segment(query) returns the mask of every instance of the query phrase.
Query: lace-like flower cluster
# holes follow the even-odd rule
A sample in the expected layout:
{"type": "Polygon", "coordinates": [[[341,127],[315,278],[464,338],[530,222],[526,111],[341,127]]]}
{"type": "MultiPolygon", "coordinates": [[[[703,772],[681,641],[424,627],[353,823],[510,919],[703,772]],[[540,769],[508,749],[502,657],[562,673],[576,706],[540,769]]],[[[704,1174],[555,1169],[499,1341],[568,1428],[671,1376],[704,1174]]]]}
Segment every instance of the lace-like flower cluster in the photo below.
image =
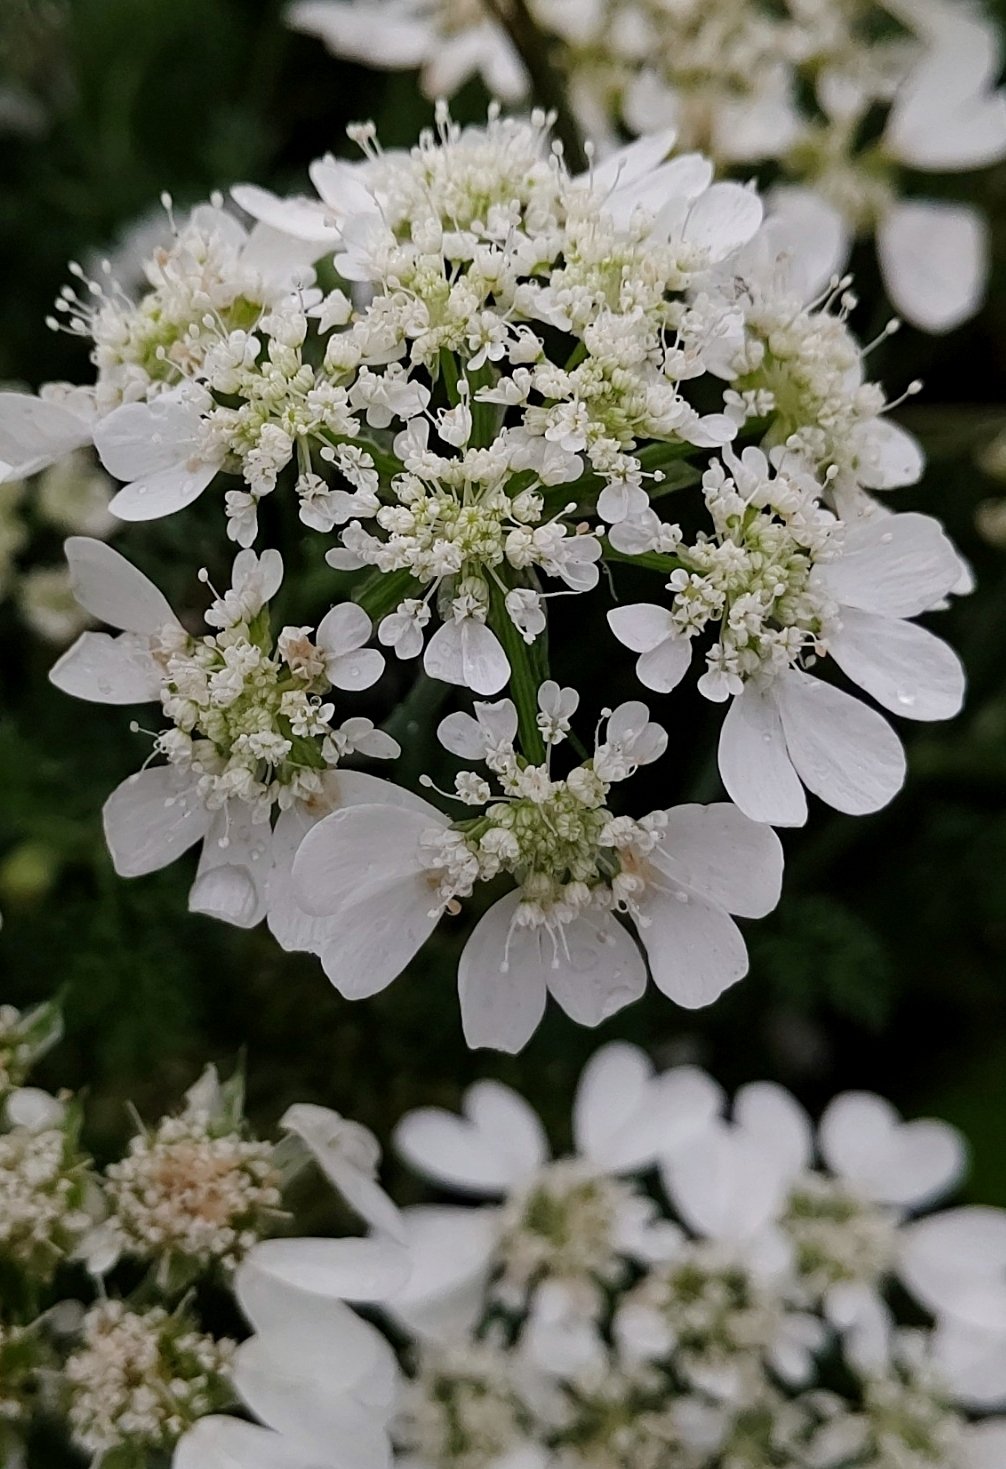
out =
{"type": "Polygon", "coordinates": [[[282,1197],[273,1146],[245,1135],[211,1072],[190,1095],[180,1116],[163,1118],[154,1130],[134,1136],[124,1159],[108,1166],[103,1179],[111,1217],[104,1227],[109,1245],[137,1258],[156,1262],[162,1275],[177,1261],[204,1269],[215,1263],[233,1270],[250,1248],[277,1220],[282,1197]]]}
{"type": "Polygon", "coordinates": [[[82,1341],[67,1362],[63,1373],[69,1394],[68,1420],[73,1441],[80,1449],[98,1456],[120,1447],[145,1451],[169,1449],[195,1420],[227,1404],[232,1394],[227,1379],[235,1343],[211,1338],[196,1329],[183,1311],[170,1314],[160,1306],[137,1312],[116,1301],[104,1301],[87,1312],[82,1327],[82,1341]]]}
{"type": "MultiPolygon", "coordinates": [[[[444,904],[471,893],[474,884],[506,872],[517,881],[522,899],[515,915],[516,926],[558,930],[585,909],[630,908],[639,883],[634,870],[661,840],[661,812],[639,821],[614,817],[606,804],[611,785],[658,757],[666,746],[666,732],[649,721],[645,705],[624,705],[610,715],[592,760],[574,768],[564,779],[553,779],[550,773],[551,757],[543,765],[530,765],[516,753],[517,711],[509,700],[493,705],[477,705],[477,716],[452,715],[441,725],[441,740],[456,755],[482,757],[501,787],[502,799],[494,798],[488,783],[469,770],[455,777],[456,798],[468,805],[485,805],[484,816],[461,822],[422,842],[421,859],[433,874],[440,874],[439,893],[444,904]]],[[[575,691],[546,683],[539,693],[539,720],[549,749],[564,739],[579,701],[575,691]]]]}
{"type": "MultiPolygon", "coordinates": [[[[683,148],[700,148],[722,167],[747,174],[756,165],[783,171],[787,198],[818,210],[833,267],[839,269],[854,235],[876,233],[885,283],[900,312],[927,330],[946,331],[968,317],[980,302],[987,266],[984,219],[970,205],[912,198],[904,187],[905,174],[981,169],[1006,153],[1006,102],[994,86],[1000,63],[995,23],[978,8],[934,0],[919,5],[901,0],[786,0],[782,5],[760,0],[586,0],[531,0],[528,12],[565,80],[574,111],[588,136],[612,147],[621,125],[638,134],[672,126],[683,148]]],[[[289,23],[323,38],[333,52],[377,66],[420,64],[429,96],[451,95],[475,71],[507,98],[531,84],[504,28],[478,9],[450,0],[426,0],[403,9],[395,0],[378,0],[374,26],[363,22],[361,0],[297,0],[289,9],[289,23]],[[377,29],[398,43],[374,45],[377,29]]]]}
{"type": "MultiPolygon", "coordinates": [[[[405,1212],[414,1274],[390,1309],[420,1343],[417,1362],[396,1433],[404,1457],[433,1469],[514,1459],[547,1469],[580,1469],[612,1463],[755,1469],[777,1462],[788,1469],[973,1468],[994,1462],[1006,1442],[1001,1419],[976,1420],[976,1384],[964,1343],[983,1336],[971,1292],[1001,1269],[1006,1236],[989,1211],[961,1209],[917,1221],[910,1216],[957,1183],[964,1158],[960,1138],[941,1122],[903,1123],[881,1098],[850,1092],[830,1104],[814,1142],[809,1121],[789,1094],[767,1083],[743,1088],[727,1121],[722,1093],[711,1078],[687,1066],[655,1076],[640,1051],[617,1043],[598,1052],[582,1078],[574,1112],[575,1156],[548,1165],[540,1122],[517,1095],[495,1083],[478,1083],[464,1097],[462,1117],[424,1108],[401,1122],[395,1141],[407,1160],[438,1183],[498,1202],[437,1208],[435,1230],[424,1226],[428,1205],[405,1212]],[[537,1247],[521,1293],[506,1295],[506,1326],[498,1318],[499,1282],[509,1279],[515,1237],[537,1247]],[[667,1210],[636,1192],[632,1181],[656,1168],[667,1210]],[[899,1327],[891,1304],[907,1288],[920,1326],[899,1327]],[[606,1209],[597,1201],[634,1196],[650,1210],[606,1209]],[[970,1252],[981,1231],[986,1243],[978,1258],[970,1252]]],[[[984,1385],[981,1408],[1000,1407],[1006,1387],[1001,1371],[984,1385]]]]}
{"type": "Polygon", "coordinates": [[[547,756],[533,765],[517,751],[519,713],[511,700],[475,704],[476,715],[452,714],[440,724],[439,738],[447,750],[467,761],[484,761],[501,792],[470,768],[456,776],[454,798],[482,814],[450,822],[434,807],[411,795],[405,803],[392,786],[317,823],[300,845],[291,870],[295,900],[320,920],[311,942],[336,986],[356,994],[361,961],[369,994],[391,982],[425,941],[446,910],[453,913],[477,885],[507,873],[517,886],[485,913],[467,942],[458,972],[462,1014],[468,1041],[516,1051],[534,1031],[549,993],[572,1015],[593,1025],[642,993],[647,977],[643,956],[617,915],[631,919],[658,987],[683,1005],[701,1005],[746,973],[747,955],[730,913],[757,915],[770,910],[781,875],[781,852],[774,834],[728,806],[674,808],[637,819],[612,813],[607,803],[611,788],[663,753],[668,736],[642,703],[626,703],[604,717],[592,757],[559,779],[552,775],[552,749],[568,735],[579,701],[576,692],[548,681],[539,688],[535,734],[547,756]],[[393,893],[399,922],[391,935],[376,920],[393,893]],[[746,851],[755,867],[742,873],[740,858],[746,851]]]}
{"type": "Polygon", "coordinates": [[[101,1207],[95,1181],[78,1143],[79,1117],[73,1109],[34,1091],[14,1092],[7,1103],[8,1129],[0,1133],[0,1259],[32,1281],[49,1282],[60,1263],[72,1254],[92,1225],[101,1207]]]}
{"type": "MultiPolygon", "coordinates": [[[[598,1050],[581,1078],[572,1112],[572,1154],[551,1161],[543,1124],[517,1093],[494,1081],[479,1081],[463,1095],[460,1114],[426,1106],[404,1116],[394,1146],[416,1170],[469,1203],[420,1203],[379,1224],[367,1241],[282,1240],[255,1247],[236,1282],[257,1334],[238,1351],[237,1388],[270,1432],[220,1417],[194,1427],[179,1446],[175,1469],[191,1469],[213,1448],[220,1461],[252,1469],[268,1446],[272,1460],[335,1467],[343,1450],[326,1437],[353,1400],[366,1403],[376,1452],[389,1431],[402,1469],[479,1469],[508,1462],[534,1469],[664,1468],[698,1469],[987,1469],[1006,1451],[1004,1333],[998,1310],[1006,1251],[1003,1211],[964,1207],[917,1218],[958,1183],[964,1162],[963,1140],[940,1121],[905,1121],[877,1095],[847,1092],[829,1104],[816,1131],[792,1096],[770,1083],[745,1086],[730,1107],[715,1080],[690,1065],[658,1073],[639,1049],[619,1042],[598,1050]],[[355,1298],[378,1296],[397,1340],[408,1339],[402,1374],[385,1365],[387,1391],[361,1395],[358,1374],[380,1351],[352,1313],[331,1305],[349,1283],[355,1298]],[[907,1292],[912,1327],[898,1323],[907,1292]]],[[[324,1162],[334,1118],[298,1108],[298,1130],[324,1162]]]]}

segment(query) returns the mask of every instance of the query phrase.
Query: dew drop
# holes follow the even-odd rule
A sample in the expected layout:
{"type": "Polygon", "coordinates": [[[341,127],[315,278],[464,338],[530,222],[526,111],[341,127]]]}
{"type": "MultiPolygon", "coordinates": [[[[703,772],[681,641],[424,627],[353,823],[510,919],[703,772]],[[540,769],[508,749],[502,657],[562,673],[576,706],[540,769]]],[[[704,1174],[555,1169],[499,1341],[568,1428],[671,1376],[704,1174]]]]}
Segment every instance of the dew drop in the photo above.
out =
{"type": "Polygon", "coordinates": [[[762,736],[763,743],[768,744],[772,744],[772,735],[769,733],[764,733],[762,736]]]}
{"type": "Polygon", "coordinates": [[[890,544],[893,540],[893,532],[885,532],[880,538],[882,544],[890,544]]]}
{"type": "Polygon", "coordinates": [[[689,898],[688,894],[681,890],[677,890],[675,896],[677,901],[682,904],[686,904],[689,902],[689,898]]]}
{"type": "Polygon", "coordinates": [[[912,707],[916,702],[916,695],[903,691],[898,691],[896,697],[899,704],[905,707],[912,707]]]}

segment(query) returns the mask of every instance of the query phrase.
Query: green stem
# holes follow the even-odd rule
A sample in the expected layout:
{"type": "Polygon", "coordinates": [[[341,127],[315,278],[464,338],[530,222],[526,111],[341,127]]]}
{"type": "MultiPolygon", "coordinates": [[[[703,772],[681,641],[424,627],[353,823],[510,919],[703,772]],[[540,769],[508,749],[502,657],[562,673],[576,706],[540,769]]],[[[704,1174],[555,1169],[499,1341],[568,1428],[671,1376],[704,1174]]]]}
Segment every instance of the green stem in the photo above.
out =
{"type": "Polygon", "coordinates": [[[545,746],[537,723],[538,705],[537,699],[539,686],[548,676],[540,648],[541,639],[528,646],[505,608],[505,593],[494,581],[490,581],[490,603],[489,624],[499,639],[509,661],[511,670],[509,692],[517,711],[519,736],[523,753],[532,764],[539,765],[545,762],[545,746]]]}
{"type": "Polygon", "coordinates": [[[375,622],[394,610],[402,600],[416,595],[420,588],[420,583],[407,569],[387,573],[376,570],[354,589],[351,598],[362,607],[375,622]]]}
{"type": "Polygon", "coordinates": [[[606,539],[602,541],[604,560],[620,562],[663,573],[668,575],[675,570],[684,568],[684,564],[679,558],[655,552],[635,554],[622,553],[611,546],[606,539]]]}

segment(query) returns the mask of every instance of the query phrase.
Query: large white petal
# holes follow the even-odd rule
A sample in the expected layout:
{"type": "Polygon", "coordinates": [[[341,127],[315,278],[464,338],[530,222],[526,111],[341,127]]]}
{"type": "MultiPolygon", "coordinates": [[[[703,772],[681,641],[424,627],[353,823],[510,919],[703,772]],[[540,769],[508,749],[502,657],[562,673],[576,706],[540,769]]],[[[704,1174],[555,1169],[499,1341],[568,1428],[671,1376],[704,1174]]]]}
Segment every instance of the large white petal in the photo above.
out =
{"type": "Polygon", "coordinates": [[[463,1101],[463,1110],[483,1137],[492,1139],[497,1149],[510,1159],[511,1177],[519,1177],[532,1171],[547,1160],[549,1153],[548,1140],[540,1118],[519,1093],[497,1081],[483,1080],[473,1084],[466,1092],[463,1101]]]}
{"type": "Polygon", "coordinates": [[[387,1232],[394,1239],[401,1240],[403,1233],[400,1212],[376,1180],[376,1170],[380,1155],[376,1141],[366,1129],[326,1107],[309,1103],[297,1103],[286,1110],[281,1121],[284,1132],[300,1138],[321,1170],[354,1211],[375,1230],[387,1232]]]}
{"type": "Polygon", "coordinates": [[[147,641],[129,634],[113,637],[106,633],[85,632],[60,657],[49,671],[49,680],[64,693],[94,702],[123,705],[156,701],[160,696],[162,681],[160,668],[151,655],[147,641]]]}
{"type": "Polygon", "coordinates": [[[856,437],[858,449],[857,479],[860,485],[868,489],[887,490],[915,484],[921,477],[925,464],[924,454],[917,438],[885,415],[864,425],[856,437]]]}
{"type": "Polygon", "coordinates": [[[160,633],[165,627],[178,625],[177,619],[163,595],[153,583],[124,557],[105,543],[91,538],[75,536],[64,542],[73,593],[80,605],[96,619],[127,632],[149,635],[160,633]]]}
{"type": "Polygon", "coordinates": [[[520,1096],[497,1083],[482,1082],[465,1096],[465,1109],[471,1116],[459,1117],[441,1108],[421,1108],[406,1114],[394,1132],[394,1146],[413,1168],[435,1181],[455,1189],[487,1196],[505,1194],[544,1161],[548,1152],[540,1122],[520,1096]]]}
{"type": "Polygon", "coordinates": [[[969,206],[932,201],[905,200],[897,203],[877,227],[877,248],[886,289],[897,311],[914,325],[933,333],[947,333],[975,314],[983,301],[989,265],[988,231],[982,216],[969,206]]]}
{"type": "Polygon", "coordinates": [[[302,1340],[315,1343],[323,1353],[333,1383],[351,1382],[372,1369],[385,1354],[387,1343],[377,1328],[360,1316],[336,1294],[322,1294],[303,1288],[258,1266],[254,1247],[236,1272],[234,1286],[236,1296],[242,1311],[255,1330],[263,1335],[276,1337],[283,1333],[299,1335],[302,1340]]]}
{"type": "Polygon", "coordinates": [[[345,1301],[365,1302],[382,1301],[396,1294],[409,1278],[410,1262],[406,1251],[388,1238],[302,1238],[270,1239],[257,1243],[248,1257],[256,1271],[272,1277],[276,1282],[313,1295],[345,1301]]]}
{"type": "Polygon", "coordinates": [[[687,888],[704,896],[731,913],[747,917],[763,917],[777,905],[781,891],[784,855],[778,838],[768,825],[754,821],[728,802],[706,806],[694,804],[669,809],[661,842],[649,859],[687,888]]]}
{"type": "Polygon", "coordinates": [[[546,1001],[546,972],[539,946],[539,936],[512,923],[521,896],[518,889],[496,902],[479,920],[464,947],[458,969],[458,982],[463,1028],[467,1043],[474,1048],[485,1046],[515,1053],[524,1047],[543,1017],[546,1001]]]}
{"type": "MultiPolygon", "coordinates": [[[[444,828],[448,822],[433,806],[423,802],[423,809],[415,810],[396,804],[384,803],[339,809],[313,826],[303,839],[293,863],[294,894],[305,911],[318,915],[331,914],[371,892],[382,891],[398,882],[424,873],[419,860],[419,843],[424,834],[444,828]]],[[[434,898],[434,885],[429,886],[431,906],[434,898]]]]}
{"type": "Polygon", "coordinates": [[[315,642],[330,658],[337,658],[343,654],[354,651],[364,646],[370,637],[373,630],[371,620],[362,607],[352,601],[335,604],[325,615],[316,629],[315,642]]]}
{"type": "Polygon", "coordinates": [[[613,152],[603,161],[593,167],[588,175],[582,175],[581,179],[601,191],[623,187],[644,179],[666,159],[675,143],[676,129],[668,128],[650,133],[613,152]]]}
{"type": "Polygon", "coordinates": [[[716,904],[666,879],[666,892],[650,887],[639,904],[642,917],[649,921],[639,926],[639,936],[646,950],[653,979],[663,993],[685,1008],[699,1008],[711,1003],[748,972],[748,957],[742,936],[731,918],[716,904]]]}
{"type": "Polygon", "coordinates": [[[209,395],[202,390],[187,389],[167,392],[149,402],[133,402],[119,406],[101,420],[95,430],[95,445],[106,469],[118,479],[127,482],[182,468],[196,447],[201,414],[213,405],[209,395]]]}
{"type": "Polygon", "coordinates": [[[324,1376],[324,1361],[290,1353],[290,1340],[253,1337],[238,1347],[232,1370],[233,1382],[244,1401],[257,1415],[293,1443],[323,1454],[332,1469],[383,1469],[391,1460],[386,1432],[377,1413],[332,1386],[324,1376]]]}
{"type": "Polygon", "coordinates": [[[339,231],[331,224],[328,212],[318,200],[300,196],[282,198],[256,185],[240,184],[232,187],[231,194],[238,206],[263,224],[290,237],[316,245],[320,253],[326,245],[334,245],[340,238],[339,231]]]}
{"type": "Polygon", "coordinates": [[[334,912],[332,925],[318,952],[325,973],[345,999],[363,999],[378,993],[399,976],[426,941],[440,919],[439,903],[425,873],[413,873],[369,889],[334,912]]]}
{"type": "Polygon", "coordinates": [[[573,1128],[577,1149],[599,1167],[610,1172],[636,1172],[649,1168],[657,1159],[688,1141],[706,1127],[722,1106],[722,1093],[713,1081],[695,1067],[681,1066],[655,1077],[647,1057],[634,1046],[616,1041],[594,1054],[582,1073],[574,1107],[573,1128]]]}
{"type": "Polygon", "coordinates": [[[181,1438],[174,1452],[171,1469],[328,1469],[328,1461],[324,1454],[297,1447],[273,1431],[237,1418],[220,1415],[211,1415],[198,1420],[181,1438]]]}
{"type": "Polygon", "coordinates": [[[191,468],[184,466],[164,470],[127,485],[112,498],[109,508],[119,519],[132,522],[142,522],[163,517],[186,507],[199,497],[214,477],[220,467],[216,464],[200,463],[191,468]]]}
{"type": "Polygon", "coordinates": [[[858,816],[880,809],[896,795],[904,780],[906,764],[902,743],[884,718],[854,697],[798,670],[791,670],[775,680],[774,689],[792,764],[808,789],[839,811],[858,816]]]}
{"type": "Polygon", "coordinates": [[[1006,1210],[985,1206],[971,1206],[944,1211],[906,1225],[899,1233],[899,1276],[923,1304],[936,1314],[958,1311],[964,1298],[977,1290],[1006,1283],[1006,1210]]]}
{"type": "Polygon", "coordinates": [[[736,1093],[733,1110],[736,1123],[758,1140],[763,1149],[777,1160],[785,1176],[794,1177],[811,1166],[814,1150],[813,1130],[806,1112],[789,1092],[774,1083],[764,1082],[748,1084],[736,1093]]]}
{"type": "Polygon", "coordinates": [[[792,292],[803,302],[810,302],[827,286],[833,276],[841,273],[849,255],[851,244],[848,226],[842,214],[834,205],[812,189],[789,185],[776,187],[769,192],[767,202],[770,211],[761,235],[765,234],[774,248],[774,275],[781,289],[792,292]]]}
{"type": "Polygon", "coordinates": [[[424,1336],[442,1336],[455,1341],[473,1328],[483,1312],[485,1287],[499,1235],[500,1217],[497,1207],[417,1206],[404,1211],[411,1274],[386,1305],[390,1313],[424,1336]]]}
{"type": "Polygon", "coordinates": [[[292,880],[293,862],[299,846],[310,829],[335,810],[359,804],[390,804],[423,811],[431,809],[423,799],[391,781],[363,772],[338,769],[325,772],[322,777],[322,790],[307,803],[299,802],[279,816],[273,832],[272,861],[269,880],[267,921],[271,932],[285,950],[321,952],[338,931],[338,916],[308,914],[296,900],[292,880]]]}
{"type": "Polygon", "coordinates": [[[887,515],[875,513],[847,525],[842,555],[833,561],[819,564],[813,576],[842,605],[893,617],[914,617],[935,606],[956,585],[961,573],[958,553],[937,519],[914,512],[887,515]]]}
{"type": "Polygon", "coordinates": [[[911,167],[939,172],[986,167],[1006,154],[1006,95],[986,89],[998,65],[991,55],[996,39],[992,28],[970,26],[965,18],[963,23],[947,29],[938,44],[932,47],[896,97],[883,138],[886,152],[911,167]]]}
{"type": "Polygon", "coordinates": [[[484,624],[468,617],[459,622],[453,621],[442,624],[427,644],[424,659],[425,670],[432,677],[465,687],[482,696],[491,696],[503,689],[510,675],[510,666],[503,648],[494,632],[484,624]]]}
{"type": "Polygon", "coordinates": [[[265,917],[267,885],[271,860],[272,832],[267,823],[253,824],[251,809],[246,803],[232,799],[216,813],[205,837],[195,880],[189,894],[188,908],[240,928],[252,928],[265,917]]]}
{"type": "Polygon", "coordinates": [[[785,1199],[788,1179],[752,1134],[722,1122],[714,1122],[688,1145],[675,1150],[662,1164],[662,1177],[667,1191],[687,1225],[698,1234],[714,1239],[738,1242],[748,1240],[773,1221],[785,1199]]]}
{"type": "Polygon", "coordinates": [[[807,805],[802,786],[788,754],[780,715],[770,688],[762,689],[750,683],[732,701],[721,730],[718,749],[719,771],[727,792],[742,812],[753,820],[779,826],[800,826],[807,821],[807,805]]]}
{"type": "Polygon", "coordinates": [[[831,1170],[852,1180],[877,1202],[904,1207],[920,1207],[942,1197],[962,1177],[967,1152],[960,1134],[946,1122],[926,1119],[904,1123],[886,1100],[867,1092],[848,1092],[836,1098],[825,1111],[818,1130],[821,1152],[831,1170]]]}
{"type": "Polygon", "coordinates": [[[685,241],[708,251],[712,264],[721,261],[750,240],[761,224],[763,209],[761,200],[757,194],[740,184],[723,182],[714,184],[699,197],[689,210],[683,232],[685,241]]]}
{"type": "Polygon", "coordinates": [[[1000,1420],[982,1423],[968,1424],[960,1469],[1000,1469],[1006,1462],[1006,1422],[1000,1420]]]}
{"type": "Polygon", "coordinates": [[[5,392],[0,394],[0,482],[29,477],[91,441],[91,428],[83,420],[59,405],[28,394],[5,392]]]}
{"type": "Polygon", "coordinates": [[[379,55],[381,68],[396,69],[420,67],[431,53],[432,34],[429,23],[417,18],[413,20],[405,13],[401,16],[380,17],[379,32],[375,34],[375,14],[370,6],[350,3],[332,4],[330,0],[298,0],[285,14],[286,24],[322,40],[337,57],[354,59],[371,65],[379,55]]]}
{"type": "Polygon", "coordinates": [[[578,1151],[599,1161],[605,1157],[612,1137],[634,1119],[648,1095],[654,1078],[654,1067],[641,1048],[624,1042],[613,1042],[595,1052],[582,1071],[575,1098],[573,1112],[573,1134],[578,1151]]]}
{"type": "Polygon", "coordinates": [[[848,677],[887,709],[908,718],[923,721],[949,719],[959,712],[963,702],[965,682],[963,666],[953,650],[933,634],[911,622],[852,609],[843,609],[841,631],[829,639],[829,652],[848,677]]]}
{"type": "MultiPolygon", "coordinates": [[[[1006,1409],[1006,1332],[999,1330],[982,1330],[969,1323],[946,1318],[938,1322],[931,1339],[931,1355],[933,1365],[957,1402],[966,1408],[981,1411],[1006,1409]]],[[[999,1469],[1000,1461],[995,1461],[995,1469],[999,1469]]]]}
{"type": "Polygon", "coordinates": [[[634,652],[643,653],[652,650],[674,634],[675,626],[669,608],[653,603],[639,603],[619,606],[608,611],[607,616],[608,623],[619,642],[634,652]]]}
{"type": "Polygon", "coordinates": [[[167,866],[204,836],[209,826],[211,815],[197,795],[193,777],[168,765],[149,768],[130,776],[113,791],[104,804],[102,815],[105,837],[117,875],[125,877],[141,876],[167,866]]]}
{"type": "Polygon", "coordinates": [[[636,941],[610,912],[580,914],[556,935],[557,947],[542,930],[527,930],[520,945],[511,948],[512,962],[538,963],[549,991],[570,1018],[579,1024],[594,1027],[643,995],[647,981],[646,967],[636,941]],[[530,962],[521,958],[530,949],[530,962]]]}
{"type": "Polygon", "coordinates": [[[623,645],[640,654],[636,667],[637,676],[645,686],[661,693],[670,692],[678,684],[690,665],[692,653],[692,641],[678,633],[667,609],[656,604],[642,603],[614,608],[608,612],[608,621],[614,634],[623,645]]]}

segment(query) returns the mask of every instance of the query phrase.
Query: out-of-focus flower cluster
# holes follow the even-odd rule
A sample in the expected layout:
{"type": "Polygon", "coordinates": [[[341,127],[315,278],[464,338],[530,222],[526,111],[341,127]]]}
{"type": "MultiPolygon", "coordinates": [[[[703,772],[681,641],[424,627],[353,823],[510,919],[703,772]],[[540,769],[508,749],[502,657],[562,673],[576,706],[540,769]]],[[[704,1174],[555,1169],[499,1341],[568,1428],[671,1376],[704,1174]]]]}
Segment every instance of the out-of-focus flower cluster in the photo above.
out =
{"type": "MultiPolygon", "coordinates": [[[[99,1169],[82,1148],[83,1109],[79,1101],[23,1085],[28,1069],[60,1036],[58,1007],[46,1004],[22,1015],[8,1006],[0,1011],[0,1283],[0,1463],[20,1467],[28,1434],[47,1421],[95,1466],[137,1469],[160,1464],[191,1424],[234,1403],[235,1342],[208,1330],[201,1317],[199,1288],[231,1282],[240,1263],[263,1238],[287,1226],[282,1192],[311,1155],[300,1136],[305,1109],[292,1109],[282,1123],[287,1136],[277,1145],[256,1140],[244,1120],[241,1075],[222,1084],[212,1066],[188,1092],[181,1110],[133,1136],[124,1158],[99,1169]]],[[[348,1159],[347,1193],[368,1205],[378,1148],[366,1130],[329,1114],[330,1151],[348,1159]]],[[[338,1182],[338,1164],[328,1172],[338,1182]]]]}
{"type": "Polygon", "coordinates": [[[93,461],[93,456],[81,449],[45,469],[32,481],[9,479],[0,484],[0,599],[12,599],[26,627],[45,643],[60,648],[70,643],[91,620],[75,599],[67,567],[61,563],[48,564],[40,541],[46,536],[59,538],[73,533],[107,539],[120,524],[108,509],[115,489],[111,480],[93,461]]]}
{"type": "MultiPolygon", "coordinates": [[[[639,135],[672,126],[682,147],[702,149],[722,168],[747,176],[753,166],[782,177],[781,191],[791,200],[812,201],[831,222],[835,268],[842,267],[854,238],[875,235],[885,284],[898,312],[927,331],[947,331],[972,314],[982,301],[988,265],[987,229],[981,211],[966,203],[925,197],[926,175],[981,169],[1006,155],[1006,96],[995,88],[1002,57],[997,27],[978,5],[945,0],[709,0],[531,0],[526,8],[540,48],[568,89],[572,107],[586,134],[611,148],[623,129],[639,135]]],[[[287,10],[290,25],[322,38],[334,54],[378,68],[419,69],[427,97],[451,96],[475,74],[492,92],[513,101],[529,94],[526,22],[511,29],[500,19],[508,8],[474,0],[298,0],[287,10]]]]}
{"type": "MultiPolygon", "coordinates": [[[[220,1416],[197,1426],[176,1452],[176,1469],[280,1463],[322,1469],[345,1462],[337,1425],[354,1432],[359,1464],[376,1465],[392,1443],[396,1462],[413,1469],[579,1469],[672,1464],[705,1469],[993,1469],[1006,1448],[1006,1345],[1002,1316],[1006,1214],[977,1207],[928,1212],[959,1182],[966,1158],[959,1134],[937,1120],[906,1122],[879,1096],[855,1091],[834,1099],[816,1129],[791,1094],[770,1083],[745,1086],[730,1104],[712,1077],[687,1065],[656,1075],[642,1052],[618,1042],[597,1052],[583,1075],[573,1109],[573,1153],[553,1159],[540,1121],[518,1094],[494,1082],[479,1082],[465,1094],[462,1115],[426,1108],[406,1115],[396,1134],[397,1149],[418,1171],[468,1202],[416,1205],[364,1242],[292,1240],[255,1246],[238,1277],[238,1292],[256,1332],[239,1350],[238,1391],[266,1429],[220,1416]],[[406,1345],[399,1371],[342,1299],[378,1301],[406,1345]]],[[[315,1144],[327,1129],[315,1112],[315,1144]]]]}

